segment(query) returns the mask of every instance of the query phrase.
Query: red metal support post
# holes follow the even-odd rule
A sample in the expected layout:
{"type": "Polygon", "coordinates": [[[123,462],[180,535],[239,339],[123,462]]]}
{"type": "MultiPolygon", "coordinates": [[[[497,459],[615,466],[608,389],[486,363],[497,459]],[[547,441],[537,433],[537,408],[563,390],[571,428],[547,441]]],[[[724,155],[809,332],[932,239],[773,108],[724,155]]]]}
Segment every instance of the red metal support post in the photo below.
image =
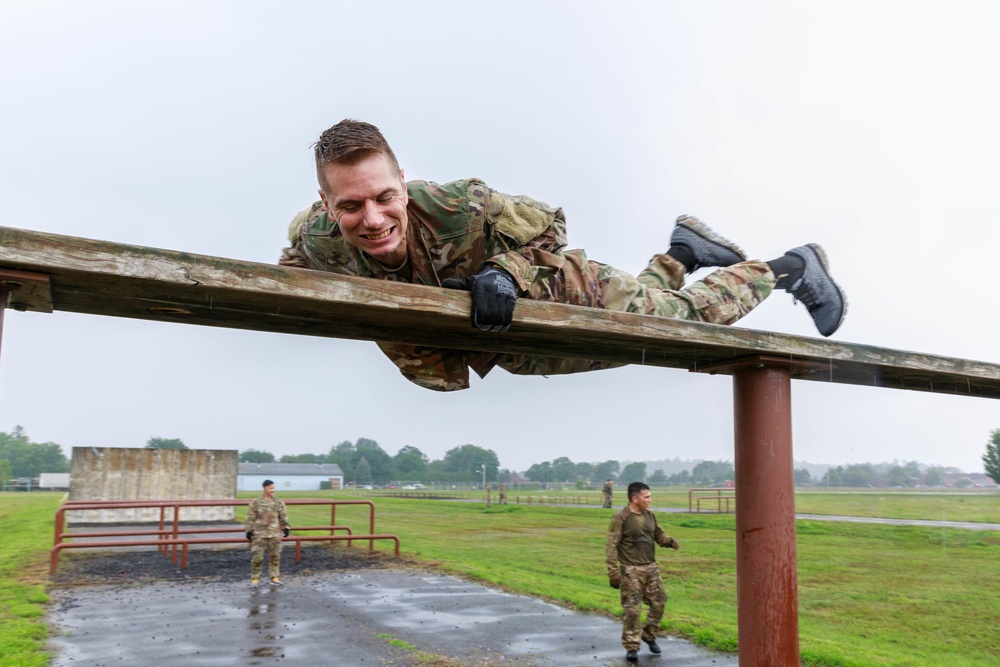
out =
{"type": "Polygon", "coordinates": [[[796,545],[791,415],[791,368],[786,364],[760,359],[739,366],[734,373],[738,634],[740,667],[799,667],[799,654],[796,545]]]}
{"type": "Polygon", "coordinates": [[[18,284],[7,281],[0,280],[0,349],[2,349],[3,328],[5,311],[10,304],[12,291],[18,287],[18,284]]]}

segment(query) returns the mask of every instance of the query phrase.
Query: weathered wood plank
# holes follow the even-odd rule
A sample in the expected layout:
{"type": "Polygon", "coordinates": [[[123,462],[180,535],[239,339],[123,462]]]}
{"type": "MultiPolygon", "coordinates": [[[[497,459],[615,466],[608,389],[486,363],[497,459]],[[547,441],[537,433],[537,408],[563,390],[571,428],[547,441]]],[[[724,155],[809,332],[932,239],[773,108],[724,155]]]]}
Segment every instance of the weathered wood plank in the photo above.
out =
{"type": "MultiPolygon", "coordinates": [[[[727,372],[725,362],[757,355],[777,356],[794,362],[796,379],[1000,398],[1000,364],[989,363],[776,333],[523,300],[518,301],[513,327],[504,335],[474,331],[468,323],[469,302],[467,293],[415,285],[374,280],[11,228],[0,226],[0,267],[49,275],[52,309],[63,311],[303,335],[398,342],[454,348],[593,359],[678,368],[699,372],[727,372]]],[[[32,303],[19,303],[15,292],[11,306],[32,309],[32,303]]]]}

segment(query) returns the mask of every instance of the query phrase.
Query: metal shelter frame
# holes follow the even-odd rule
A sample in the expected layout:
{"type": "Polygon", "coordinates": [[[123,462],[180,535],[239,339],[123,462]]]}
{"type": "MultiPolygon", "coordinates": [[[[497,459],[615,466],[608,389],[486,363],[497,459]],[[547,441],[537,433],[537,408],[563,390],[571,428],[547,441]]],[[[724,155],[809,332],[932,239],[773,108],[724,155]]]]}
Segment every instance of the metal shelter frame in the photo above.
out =
{"type": "MultiPolygon", "coordinates": [[[[498,335],[469,328],[469,294],[440,288],[383,281],[10,228],[0,226],[0,306],[39,312],[63,311],[292,334],[393,342],[449,348],[566,357],[660,366],[734,377],[738,631],[740,664],[773,667],[799,666],[798,614],[791,414],[791,379],[911,390],[1000,399],[1000,365],[996,364],[753,330],[520,299],[510,331],[498,335]]],[[[4,323],[0,307],[0,341],[4,323]]]]}

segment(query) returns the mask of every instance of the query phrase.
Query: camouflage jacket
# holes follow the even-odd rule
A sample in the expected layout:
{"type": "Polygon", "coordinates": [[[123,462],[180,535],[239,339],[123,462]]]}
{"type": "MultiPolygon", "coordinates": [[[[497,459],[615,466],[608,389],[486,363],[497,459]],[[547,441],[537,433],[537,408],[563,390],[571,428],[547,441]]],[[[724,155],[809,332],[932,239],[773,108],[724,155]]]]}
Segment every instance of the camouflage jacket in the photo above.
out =
{"type": "Polygon", "coordinates": [[[675,543],[674,538],[667,536],[659,526],[654,514],[647,510],[635,515],[627,505],[611,518],[606,543],[606,562],[608,576],[618,572],[619,565],[643,565],[655,563],[655,546],[672,547],[675,543]]]}
{"type": "Polygon", "coordinates": [[[254,532],[254,538],[273,538],[282,536],[282,530],[290,527],[285,504],[280,499],[273,497],[269,499],[262,495],[253,500],[248,506],[247,514],[244,526],[245,530],[254,532]]]}
{"type": "MultiPolygon", "coordinates": [[[[476,274],[488,262],[503,268],[513,276],[522,295],[532,283],[557,273],[564,264],[563,251],[566,245],[566,222],[562,211],[527,197],[508,195],[494,191],[476,178],[441,185],[425,181],[408,181],[408,261],[397,271],[388,270],[368,255],[346,242],[336,222],[332,221],[319,202],[295,216],[289,228],[290,247],[284,249],[279,263],[357,276],[438,286],[446,279],[467,277],[476,274]]],[[[498,355],[491,353],[379,342],[381,349],[410,381],[424,387],[445,392],[469,387],[469,367],[483,378],[496,364],[498,355]]]]}

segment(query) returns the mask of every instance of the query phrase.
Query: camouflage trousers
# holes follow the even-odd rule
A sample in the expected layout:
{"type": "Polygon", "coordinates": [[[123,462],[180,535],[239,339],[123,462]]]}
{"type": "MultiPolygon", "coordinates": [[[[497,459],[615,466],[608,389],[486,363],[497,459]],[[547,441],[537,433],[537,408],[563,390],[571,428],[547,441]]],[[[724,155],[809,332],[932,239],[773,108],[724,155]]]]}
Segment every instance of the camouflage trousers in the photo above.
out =
{"type": "Polygon", "coordinates": [[[602,508],[612,508],[612,496],[605,494],[603,498],[602,508]]]}
{"type": "MultiPolygon", "coordinates": [[[[656,254],[645,269],[636,276],[607,265],[588,260],[583,250],[571,250],[564,253],[565,263],[558,273],[532,284],[525,298],[677,319],[729,325],[735,323],[763,301],[772,292],[776,280],[767,263],[758,261],[748,261],[714,271],[703,279],[684,286],[686,270],[683,264],[666,254],[656,254]]],[[[616,367],[623,364],[617,363],[520,355],[499,355],[496,364],[512,373],[537,375],[562,374],[616,367]]]]}
{"type": "Polygon", "coordinates": [[[657,564],[653,563],[645,565],[620,565],[620,596],[623,612],[622,646],[627,650],[639,650],[641,640],[654,640],[661,621],[667,599],[657,564]],[[641,623],[642,603],[649,604],[645,625],[641,623]]]}
{"type": "Polygon", "coordinates": [[[281,537],[268,538],[263,537],[259,538],[255,537],[252,541],[251,546],[251,577],[255,579],[259,579],[261,575],[264,555],[267,551],[269,558],[269,576],[275,578],[280,576],[280,565],[282,545],[282,541],[281,537]]]}

